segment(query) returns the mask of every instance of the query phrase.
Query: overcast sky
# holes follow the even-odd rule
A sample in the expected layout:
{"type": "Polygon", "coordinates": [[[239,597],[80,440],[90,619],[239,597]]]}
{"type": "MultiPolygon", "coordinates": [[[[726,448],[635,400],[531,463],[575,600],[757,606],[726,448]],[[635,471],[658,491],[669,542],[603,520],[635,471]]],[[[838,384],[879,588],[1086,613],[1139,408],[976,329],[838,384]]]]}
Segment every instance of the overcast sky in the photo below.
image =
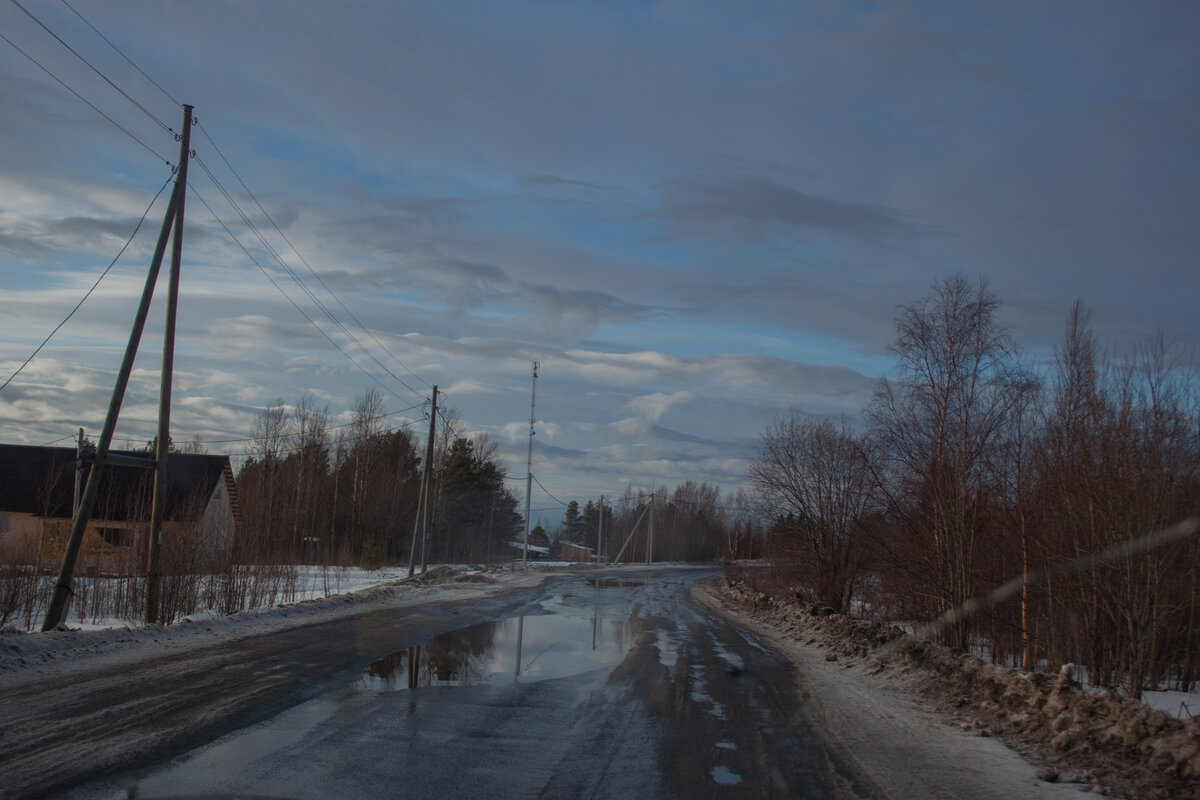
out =
{"type": "MultiPolygon", "coordinates": [[[[540,361],[534,475],[561,500],[694,480],[736,489],[764,427],[790,405],[816,415],[857,414],[887,370],[895,311],[953,273],[990,281],[1016,339],[1036,359],[1050,354],[1076,297],[1090,305],[1101,342],[1118,350],[1157,334],[1188,345],[1200,341],[1196,263],[1200,245],[1200,4],[1189,2],[577,2],[164,2],[20,1],[92,66],[87,65],[9,0],[0,9],[0,156],[0,383],[72,309],[124,243],[177,160],[178,146],[158,121],[178,130],[184,102],[198,117],[187,207],[172,433],[180,441],[199,435],[213,452],[240,453],[259,409],[310,392],[343,423],[358,394],[378,387],[394,425],[421,427],[418,404],[436,383],[470,428],[498,439],[509,474],[524,477],[533,360],[540,361]],[[338,322],[336,327],[230,207],[206,168],[338,322]],[[121,126],[120,130],[43,70],[47,70],[121,126]]],[[[166,202],[165,191],[125,256],[39,356],[0,395],[0,442],[44,443],[100,427],[166,202]]],[[[157,300],[117,432],[140,444],[153,435],[163,310],[157,300]]],[[[534,508],[554,509],[555,500],[535,493],[534,508]]]]}

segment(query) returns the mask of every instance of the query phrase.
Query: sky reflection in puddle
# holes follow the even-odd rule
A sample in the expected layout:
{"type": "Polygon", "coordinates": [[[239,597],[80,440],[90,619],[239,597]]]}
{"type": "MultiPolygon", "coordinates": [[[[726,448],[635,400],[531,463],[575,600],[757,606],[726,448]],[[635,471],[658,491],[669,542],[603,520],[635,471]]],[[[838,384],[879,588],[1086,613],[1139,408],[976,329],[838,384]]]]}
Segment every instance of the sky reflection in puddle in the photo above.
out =
{"type": "Polygon", "coordinates": [[[549,614],[492,621],[449,632],[420,645],[388,655],[371,663],[354,688],[364,691],[392,691],[425,687],[454,686],[507,682],[527,682],[571,676],[619,664],[633,643],[627,619],[606,619],[598,614],[590,618],[571,615],[549,614]]]}

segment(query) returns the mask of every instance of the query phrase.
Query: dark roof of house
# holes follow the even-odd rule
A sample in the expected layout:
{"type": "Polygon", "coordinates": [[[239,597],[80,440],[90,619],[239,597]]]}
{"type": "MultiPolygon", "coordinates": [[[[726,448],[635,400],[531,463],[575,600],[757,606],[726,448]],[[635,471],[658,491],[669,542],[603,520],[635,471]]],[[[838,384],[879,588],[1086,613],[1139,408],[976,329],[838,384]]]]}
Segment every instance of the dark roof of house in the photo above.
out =
{"type": "MultiPolygon", "coordinates": [[[[76,455],[75,448],[0,444],[0,512],[27,513],[50,518],[71,518],[73,505],[76,455]]],[[[167,460],[167,485],[164,518],[173,521],[193,519],[202,512],[219,481],[232,474],[228,456],[171,453],[167,460]]],[[[99,494],[92,516],[94,520],[133,521],[149,519],[154,470],[108,464],[104,469],[99,494]]],[[[112,453],[145,457],[150,454],[116,450],[112,453]]]]}

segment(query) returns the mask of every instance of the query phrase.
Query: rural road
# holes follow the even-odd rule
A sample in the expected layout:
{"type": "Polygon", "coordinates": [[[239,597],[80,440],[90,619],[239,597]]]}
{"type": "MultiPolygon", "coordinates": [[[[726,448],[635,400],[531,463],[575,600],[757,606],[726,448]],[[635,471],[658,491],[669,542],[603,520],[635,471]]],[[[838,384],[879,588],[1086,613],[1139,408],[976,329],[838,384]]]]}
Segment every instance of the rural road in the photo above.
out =
{"type": "Polygon", "coordinates": [[[382,609],[93,673],[64,685],[32,685],[0,693],[0,710],[6,731],[0,753],[1,795],[84,798],[249,796],[283,798],[384,797],[597,798],[892,797],[842,746],[828,746],[824,718],[806,709],[794,665],[748,632],[689,599],[693,583],[717,573],[715,569],[665,568],[651,571],[601,570],[549,573],[544,580],[471,599],[382,609]]]}

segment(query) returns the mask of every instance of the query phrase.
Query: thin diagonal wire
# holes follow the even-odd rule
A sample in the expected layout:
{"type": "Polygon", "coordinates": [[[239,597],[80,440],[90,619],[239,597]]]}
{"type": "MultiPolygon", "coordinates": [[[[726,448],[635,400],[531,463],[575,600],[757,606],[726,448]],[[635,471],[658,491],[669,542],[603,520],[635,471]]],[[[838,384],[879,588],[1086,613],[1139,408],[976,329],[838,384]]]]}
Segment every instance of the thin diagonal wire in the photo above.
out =
{"type": "Polygon", "coordinates": [[[120,250],[81,299],[67,315],[43,340],[34,351],[0,387],[0,391],[7,387],[39,353],[56,333],[69,321],[94,291],[124,253],[140,229],[153,206],[173,178],[169,177],[154,197],[139,220],[133,231],[120,250]]]}
{"type": "Polygon", "coordinates": [[[418,397],[422,393],[415,389],[396,374],[366,347],[358,339],[329,309],[300,278],[265,237],[257,226],[241,208],[208,167],[201,158],[194,159],[248,228],[282,268],[311,300],[347,338],[391,377],[418,397]]]}
{"type": "MultiPolygon", "coordinates": [[[[374,342],[378,347],[415,378],[426,385],[430,385],[390,351],[362,322],[331,289],[283,232],[244,181],[203,126],[202,132],[241,185],[275,229],[310,272],[350,317],[374,342]]],[[[276,259],[310,297],[342,331],[347,337],[392,377],[415,394],[421,394],[383,364],[347,330],[299,279],[241,210],[207,167],[201,163],[206,173],[255,234],[276,259]]],[[[95,67],[17,0],[9,0],[132,103],[157,122],[167,131],[173,130],[156,117],[95,67]]],[[[170,99],[175,102],[173,96],[147,74],[73,7],[67,0],[63,0],[64,4],[119,54],[170,99]]]]}
{"type": "Polygon", "coordinates": [[[229,161],[203,125],[197,125],[203,134],[242,187],[273,227],[314,277],[326,291],[361,329],[372,339],[377,346],[412,376],[427,386],[432,386],[396,356],[382,343],[326,283],[282,230],[229,161]]]}
{"type": "Polygon", "coordinates": [[[272,284],[315,329],[362,372],[378,384],[386,391],[403,402],[407,401],[385,384],[376,376],[367,370],[356,360],[335,340],[323,329],[315,321],[279,284],[274,278],[250,252],[215,211],[207,201],[193,186],[189,184],[189,189],[208,210],[213,217],[246,255],[272,284]]]}
{"type": "Polygon", "coordinates": [[[156,151],[149,145],[103,111],[53,73],[1,32],[0,38],[6,42],[72,94],[91,108],[125,134],[166,164],[174,166],[171,161],[156,151]]]}
{"type": "Polygon", "coordinates": [[[54,38],[114,89],[166,131],[171,132],[171,128],[139,102],[126,92],[85,58],[17,0],[9,1],[27,15],[45,31],[54,38]]]}
{"type": "Polygon", "coordinates": [[[66,0],[62,0],[63,4],[65,5],[127,62],[177,106],[182,105],[171,94],[127,56],[124,52],[111,41],[86,18],[66,0]]]}
{"type": "Polygon", "coordinates": [[[542,485],[536,476],[531,473],[531,476],[533,480],[542,490],[544,492],[554,500],[566,507],[568,504],[563,502],[562,500],[551,493],[542,485]]]}

